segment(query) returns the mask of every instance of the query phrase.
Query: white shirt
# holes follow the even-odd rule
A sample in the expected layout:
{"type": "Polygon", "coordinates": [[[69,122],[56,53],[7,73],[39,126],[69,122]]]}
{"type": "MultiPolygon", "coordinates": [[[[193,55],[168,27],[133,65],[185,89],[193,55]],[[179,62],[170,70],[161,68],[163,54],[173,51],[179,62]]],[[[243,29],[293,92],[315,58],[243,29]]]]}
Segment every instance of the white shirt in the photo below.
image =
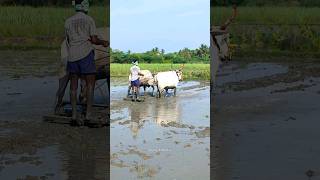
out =
{"type": "Polygon", "coordinates": [[[68,61],[73,62],[81,59],[85,57],[93,50],[93,46],[89,40],[90,36],[97,35],[94,19],[82,12],[77,12],[75,15],[67,19],[65,23],[65,33],[68,45],[68,61]]]}
{"type": "Polygon", "coordinates": [[[134,81],[138,79],[139,77],[140,68],[137,66],[135,65],[130,68],[131,76],[131,81],[134,81]]]}

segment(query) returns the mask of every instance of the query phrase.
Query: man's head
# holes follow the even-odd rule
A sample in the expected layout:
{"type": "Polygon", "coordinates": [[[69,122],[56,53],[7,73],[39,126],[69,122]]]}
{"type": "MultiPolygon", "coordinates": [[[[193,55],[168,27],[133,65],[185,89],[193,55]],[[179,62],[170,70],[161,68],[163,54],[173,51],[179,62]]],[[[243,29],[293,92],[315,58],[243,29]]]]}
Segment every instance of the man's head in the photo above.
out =
{"type": "Polygon", "coordinates": [[[133,60],[132,63],[132,65],[134,65],[138,66],[138,61],[137,60],[133,60]]]}
{"type": "Polygon", "coordinates": [[[89,9],[89,0],[75,0],[75,9],[77,12],[81,12],[88,13],[89,9]]]}

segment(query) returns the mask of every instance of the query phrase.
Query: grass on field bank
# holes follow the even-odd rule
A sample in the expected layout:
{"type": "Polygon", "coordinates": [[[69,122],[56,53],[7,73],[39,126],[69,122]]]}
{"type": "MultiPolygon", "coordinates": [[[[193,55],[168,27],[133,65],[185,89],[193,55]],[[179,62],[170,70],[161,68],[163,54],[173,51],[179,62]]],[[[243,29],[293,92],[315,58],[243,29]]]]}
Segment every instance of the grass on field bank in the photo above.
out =
{"type": "MultiPolygon", "coordinates": [[[[72,7],[38,7],[38,8],[27,6],[0,6],[0,49],[55,49],[60,48],[60,44],[64,36],[64,24],[66,19],[76,13],[72,7]]],[[[109,16],[109,11],[108,7],[91,7],[88,14],[94,18],[97,27],[108,27],[110,19],[109,16]]]]}
{"type": "MultiPolygon", "coordinates": [[[[236,24],[291,24],[320,24],[319,19],[320,21],[320,8],[318,7],[313,8],[299,7],[238,7],[238,14],[236,18],[236,24]]],[[[232,12],[232,7],[212,7],[211,10],[211,24],[219,25],[224,22],[227,18],[231,16],[232,12]]]]}
{"type": "MultiPolygon", "coordinates": [[[[183,74],[183,78],[189,80],[194,79],[205,80],[209,80],[210,78],[210,64],[186,64],[184,65],[183,74]]],[[[175,70],[180,68],[182,64],[139,64],[141,70],[149,70],[153,73],[155,73],[165,71],[175,70]]],[[[132,65],[130,64],[120,64],[112,63],[110,66],[110,72],[111,78],[114,77],[128,77],[128,76],[130,72],[129,70],[132,65]]]]}
{"type": "MultiPolygon", "coordinates": [[[[320,40],[320,8],[288,7],[238,7],[238,15],[234,23],[231,24],[229,30],[231,37],[229,41],[237,47],[234,55],[235,57],[254,56],[262,57],[269,56],[278,57],[284,55],[288,57],[302,57],[319,58],[320,40]]],[[[211,8],[211,24],[219,25],[231,16],[232,8],[220,7],[211,8]]]]}

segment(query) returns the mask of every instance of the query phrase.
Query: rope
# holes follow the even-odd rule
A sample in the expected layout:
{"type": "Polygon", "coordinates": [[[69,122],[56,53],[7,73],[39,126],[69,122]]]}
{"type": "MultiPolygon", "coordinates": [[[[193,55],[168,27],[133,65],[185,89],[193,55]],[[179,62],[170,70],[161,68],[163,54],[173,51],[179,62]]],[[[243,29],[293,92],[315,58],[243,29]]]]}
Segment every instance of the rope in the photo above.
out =
{"type": "Polygon", "coordinates": [[[95,48],[95,50],[107,53],[109,52],[107,51],[95,48]]]}

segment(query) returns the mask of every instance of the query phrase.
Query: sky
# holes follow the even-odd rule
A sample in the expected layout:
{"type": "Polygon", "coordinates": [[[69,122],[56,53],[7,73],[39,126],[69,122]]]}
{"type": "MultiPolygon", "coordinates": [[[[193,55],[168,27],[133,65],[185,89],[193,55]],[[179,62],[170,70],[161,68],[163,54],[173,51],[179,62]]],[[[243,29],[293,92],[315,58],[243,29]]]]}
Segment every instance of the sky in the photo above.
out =
{"type": "Polygon", "coordinates": [[[110,22],[111,48],[123,51],[140,52],[145,52],[150,50],[155,47],[166,50],[164,52],[176,52],[184,48],[194,49],[199,47],[201,43],[209,46],[210,0],[111,0],[110,9],[110,22]]]}

